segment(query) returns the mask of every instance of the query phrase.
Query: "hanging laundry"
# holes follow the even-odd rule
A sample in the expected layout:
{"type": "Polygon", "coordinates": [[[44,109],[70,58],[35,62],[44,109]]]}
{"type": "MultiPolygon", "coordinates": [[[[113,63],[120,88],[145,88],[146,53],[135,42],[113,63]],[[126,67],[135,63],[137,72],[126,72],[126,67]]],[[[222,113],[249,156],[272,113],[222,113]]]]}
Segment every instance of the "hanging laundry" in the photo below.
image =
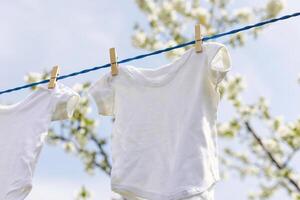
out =
{"type": "Polygon", "coordinates": [[[0,200],[23,200],[30,193],[32,186],[32,180],[35,167],[47,133],[50,122],[52,121],[68,119],[72,116],[74,109],[79,100],[79,95],[67,87],[59,83],[54,89],[49,89],[42,87],[40,87],[30,95],[22,101],[13,105],[0,106],[0,184],[0,200]]]}
{"type": "Polygon", "coordinates": [[[90,95],[94,98],[98,108],[98,113],[102,115],[110,115],[115,117],[112,132],[112,159],[111,186],[113,190],[129,200],[138,199],[154,200],[205,199],[213,199],[212,188],[219,179],[216,121],[217,117],[217,110],[220,99],[219,89],[218,85],[225,77],[227,73],[231,68],[231,60],[227,49],[224,45],[213,42],[203,43],[203,53],[196,53],[194,48],[187,50],[181,57],[166,65],[152,69],[135,67],[130,65],[119,65],[119,72],[117,76],[113,76],[109,73],[104,74],[89,90],[90,95]]]}

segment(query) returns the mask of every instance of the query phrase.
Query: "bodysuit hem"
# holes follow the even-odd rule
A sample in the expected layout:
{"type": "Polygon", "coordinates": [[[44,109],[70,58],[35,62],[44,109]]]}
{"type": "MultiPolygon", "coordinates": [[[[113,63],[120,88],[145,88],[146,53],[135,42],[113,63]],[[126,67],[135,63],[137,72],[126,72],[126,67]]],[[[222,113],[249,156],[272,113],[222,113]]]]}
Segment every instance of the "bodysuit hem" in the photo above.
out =
{"type": "MultiPolygon", "coordinates": [[[[111,185],[113,191],[121,195],[123,194],[121,193],[129,193],[133,196],[147,200],[184,200],[184,199],[193,197],[196,195],[200,195],[215,186],[220,180],[220,178],[217,178],[212,181],[208,186],[200,186],[202,185],[194,186],[189,186],[185,187],[185,189],[175,192],[172,193],[168,195],[158,194],[160,193],[151,192],[139,189],[137,187],[114,184],[111,185]]],[[[127,199],[130,200],[132,199],[127,199]]]]}

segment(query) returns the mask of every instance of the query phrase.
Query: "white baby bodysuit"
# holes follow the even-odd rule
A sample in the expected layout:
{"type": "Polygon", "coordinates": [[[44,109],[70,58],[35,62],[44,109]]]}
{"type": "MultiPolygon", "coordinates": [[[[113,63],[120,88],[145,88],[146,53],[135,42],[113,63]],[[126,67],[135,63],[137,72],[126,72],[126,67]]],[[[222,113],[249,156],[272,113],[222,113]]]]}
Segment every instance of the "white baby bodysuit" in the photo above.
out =
{"type": "Polygon", "coordinates": [[[112,190],[131,200],[165,200],[196,199],[195,195],[199,195],[199,199],[204,199],[200,197],[219,180],[216,121],[217,117],[217,110],[220,99],[218,84],[224,79],[227,72],[231,69],[229,52],[224,45],[214,42],[203,43],[203,53],[196,53],[194,48],[189,49],[181,57],[166,65],[156,68],[141,68],[128,65],[119,65],[119,72],[118,76],[112,76],[110,72],[105,73],[89,90],[97,105],[99,114],[106,115],[111,115],[115,117],[112,132],[112,163],[111,182],[112,190]]]}
{"type": "Polygon", "coordinates": [[[0,105],[0,190],[0,200],[24,200],[31,190],[32,186],[32,181],[34,170],[48,130],[51,121],[68,119],[73,113],[73,111],[79,100],[79,95],[69,88],[59,83],[54,89],[48,89],[44,86],[40,87],[22,101],[13,105],[0,105]]]}

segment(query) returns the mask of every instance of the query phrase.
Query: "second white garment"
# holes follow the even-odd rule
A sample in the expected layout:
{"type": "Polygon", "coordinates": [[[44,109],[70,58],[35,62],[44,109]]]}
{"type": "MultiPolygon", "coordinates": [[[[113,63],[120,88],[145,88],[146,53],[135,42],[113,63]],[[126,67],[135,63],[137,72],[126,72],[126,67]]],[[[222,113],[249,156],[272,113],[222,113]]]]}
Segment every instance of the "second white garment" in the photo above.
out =
{"type": "Polygon", "coordinates": [[[90,93],[97,103],[99,115],[113,115],[115,119],[112,132],[112,161],[111,184],[112,190],[131,200],[135,199],[158,200],[176,200],[189,198],[206,191],[210,188],[220,179],[218,165],[217,140],[216,122],[217,118],[217,110],[220,99],[218,84],[223,80],[226,74],[230,69],[230,57],[225,46],[216,42],[203,43],[203,53],[196,53],[194,48],[190,49],[172,63],[156,68],[148,69],[125,65],[119,65],[119,73],[116,77],[107,72],[90,89],[90,93]]]}
{"type": "Polygon", "coordinates": [[[59,83],[54,89],[49,89],[42,87],[39,88],[22,101],[13,105],[5,105],[0,106],[0,200],[24,200],[30,192],[32,188],[32,180],[34,171],[51,121],[68,119],[72,114],[75,107],[79,99],[79,95],[67,87],[59,83]]]}

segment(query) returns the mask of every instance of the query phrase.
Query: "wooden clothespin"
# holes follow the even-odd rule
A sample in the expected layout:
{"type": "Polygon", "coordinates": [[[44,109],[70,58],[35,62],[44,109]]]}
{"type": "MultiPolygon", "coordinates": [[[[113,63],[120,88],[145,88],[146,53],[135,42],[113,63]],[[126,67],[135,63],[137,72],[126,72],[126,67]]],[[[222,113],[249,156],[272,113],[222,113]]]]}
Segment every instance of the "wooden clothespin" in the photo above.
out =
{"type": "Polygon", "coordinates": [[[200,24],[196,24],[195,27],[195,47],[196,53],[201,53],[202,51],[202,44],[201,29],[200,24]]]}
{"type": "Polygon", "coordinates": [[[110,48],[110,55],[111,69],[111,73],[114,77],[115,76],[118,74],[118,69],[117,56],[116,49],[114,48],[110,48]]]}
{"type": "Polygon", "coordinates": [[[57,80],[57,78],[59,74],[59,66],[54,66],[51,72],[50,80],[48,85],[48,89],[52,89],[55,88],[57,80]]]}

